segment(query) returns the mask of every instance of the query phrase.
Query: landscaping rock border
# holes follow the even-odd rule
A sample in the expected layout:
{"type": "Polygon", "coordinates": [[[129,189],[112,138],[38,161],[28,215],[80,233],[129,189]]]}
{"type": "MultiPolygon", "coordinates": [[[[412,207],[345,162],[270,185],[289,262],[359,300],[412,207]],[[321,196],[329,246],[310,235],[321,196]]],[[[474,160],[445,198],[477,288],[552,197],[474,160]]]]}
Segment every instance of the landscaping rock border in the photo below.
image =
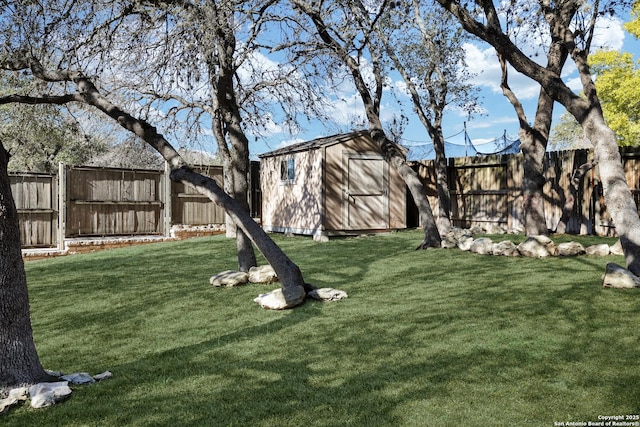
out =
{"type": "Polygon", "coordinates": [[[593,256],[605,256],[611,254],[621,255],[621,248],[619,240],[615,245],[600,244],[584,247],[578,242],[567,242],[556,245],[550,237],[544,235],[527,237],[525,241],[517,245],[508,240],[493,242],[489,237],[473,237],[479,234],[488,234],[485,230],[479,227],[464,229],[454,227],[443,239],[441,247],[446,249],[455,248],[483,255],[517,256],[541,258],[555,256],[576,256],[585,254],[593,256]]]}
{"type": "Polygon", "coordinates": [[[64,375],[59,372],[54,372],[48,371],[48,373],[61,381],[44,382],[33,385],[29,387],[20,387],[9,390],[8,395],[4,398],[0,400],[0,415],[6,414],[11,408],[30,400],[30,405],[35,409],[44,408],[59,403],[67,399],[71,396],[72,392],[70,385],[81,385],[92,384],[105,379],[110,378],[114,375],[109,371],[104,372],[93,376],[85,372],[76,373],[68,375],[64,375]]]}
{"type": "MultiPolygon", "coordinates": [[[[485,255],[544,258],[558,256],[567,257],[583,255],[594,256],[623,255],[622,247],[619,239],[613,246],[603,243],[585,247],[578,242],[567,242],[556,245],[549,236],[530,236],[523,242],[517,245],[508,240],[496,243],[487,237],[473,238],[477,234],[490,234],[482,228],[462,229],[454,227],[442,240],[441,247],[446,249],[455,248],[481,255],[485,255]]],[[[603,287],[623,289],[640,288],[640,279],[628,270],[612,262],[607,264],[602,283],[603,287]]]]}

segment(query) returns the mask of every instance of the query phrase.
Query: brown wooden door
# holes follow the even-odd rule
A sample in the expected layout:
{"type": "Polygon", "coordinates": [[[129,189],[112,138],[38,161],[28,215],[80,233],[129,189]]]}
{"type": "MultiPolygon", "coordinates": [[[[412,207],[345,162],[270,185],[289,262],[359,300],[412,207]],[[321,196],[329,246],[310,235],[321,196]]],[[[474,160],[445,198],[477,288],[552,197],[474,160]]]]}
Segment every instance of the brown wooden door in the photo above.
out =
{"type": "Polygon", "coordinates": [[[387,229],[389,222],[388,193],[388,165],[380,155],[374,154],[363,154],[345,153],[343,159],[345,175],[343,186],[343,222],[345,230],[387,229]]]}

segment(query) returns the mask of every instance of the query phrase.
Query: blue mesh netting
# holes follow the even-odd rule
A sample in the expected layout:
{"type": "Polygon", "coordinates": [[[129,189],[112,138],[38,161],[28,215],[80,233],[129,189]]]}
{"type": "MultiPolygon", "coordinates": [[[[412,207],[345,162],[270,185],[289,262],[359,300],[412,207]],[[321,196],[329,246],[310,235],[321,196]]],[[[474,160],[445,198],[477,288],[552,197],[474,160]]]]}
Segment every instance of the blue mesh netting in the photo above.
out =
{"type": "MultiPolygon", "coordinates": [[[[507,137],[506,132],[500,137],[488,142],[482,144],[474,145],[465,131],[465,145],[450,143],[445,141],[445,154],[447,158],[509,154],[516,154],[520,152],[520,139],[513,140],[507,137]]],[[[435,151],[432,143],[407,143],[403,145],[410,150],[407,156],[408,160],[426,160],[435,158],[435,151]]]]}

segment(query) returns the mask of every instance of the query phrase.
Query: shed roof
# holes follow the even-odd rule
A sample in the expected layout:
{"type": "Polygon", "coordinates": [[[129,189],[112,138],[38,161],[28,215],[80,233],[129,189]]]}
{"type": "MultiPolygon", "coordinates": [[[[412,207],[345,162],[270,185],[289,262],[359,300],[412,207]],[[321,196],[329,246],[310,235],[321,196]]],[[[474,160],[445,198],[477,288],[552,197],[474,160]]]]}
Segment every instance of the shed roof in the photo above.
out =
{"type": "Polygon", "coordinates": [[[289,154],[297,152],[307,151],[341,143],[358,137],[369,136],[369,132],[365,130],[360,130],[347,133],[330,136],[294,144],[272,151],[258,155],[259,158],[271,157],[284,154],[289,154]]]}

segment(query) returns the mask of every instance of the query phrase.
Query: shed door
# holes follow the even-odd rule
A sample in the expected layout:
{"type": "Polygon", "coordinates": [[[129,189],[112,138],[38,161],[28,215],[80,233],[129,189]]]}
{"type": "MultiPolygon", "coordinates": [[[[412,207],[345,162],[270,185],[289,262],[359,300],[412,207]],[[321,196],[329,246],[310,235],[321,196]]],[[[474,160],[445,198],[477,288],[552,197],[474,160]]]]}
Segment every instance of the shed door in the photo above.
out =
{"type": "Polygon", "coordinates": [[[363,154],[345,153],[343,159],[345,175],[343,186],[343,212],[344,228],[348,230],[375,229],[383,229],[388,228],[389,220],[388,197],[388,165],[382,157],[376,154],[363,154]]]}

